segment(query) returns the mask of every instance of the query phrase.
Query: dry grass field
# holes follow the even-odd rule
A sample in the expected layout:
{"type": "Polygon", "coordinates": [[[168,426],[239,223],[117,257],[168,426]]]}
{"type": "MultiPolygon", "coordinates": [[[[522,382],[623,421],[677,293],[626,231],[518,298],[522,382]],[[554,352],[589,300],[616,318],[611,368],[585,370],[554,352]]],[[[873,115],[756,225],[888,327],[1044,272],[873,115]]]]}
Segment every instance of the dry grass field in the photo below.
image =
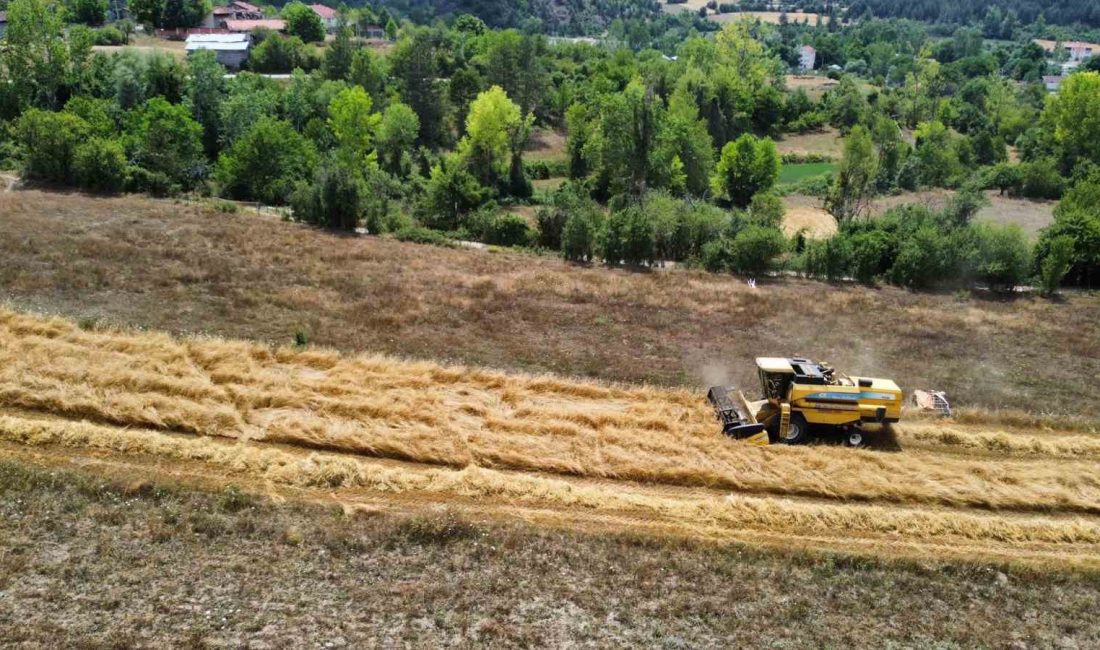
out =
{"type": "MultiPolygon", "coordinates": [[[[984,222],[1020,226],[1026,235],[1033,240],[1037,239],[1040,230],[1053,222],[1053,209],[1058,202],[1001,196],[995,190],[986,192],[989,203],[979,210],[975,219],[984,222]]],[[[784,203],[787,211],[782,228],[790,236],[803,228],[810,237],[828,237],[837,231],[836,220],[822,208],[822,198],[796,194],[784,196],[784,203]]],[[[924,190],[877,198],[873,201],[870,210],[871,217],[877,215],[893,207],[908,204],[923,204],[935,210],[944,209],[953,193],[947,190],[924,190]]]]}
{"type": "Polygon", "coordinates": [[[1100,374],[1100,296],[1073,293],[1060,303],[1027,296],[1010,301],[843,286],[788,279],[763,283],[754,291],[737,278],[682,270],[643,272],[586,268],[524,253],[454,250],[374,238],[337,235],[252,214],[220,214],[203,207],[137,198],[104,198],[19,191],[0,196],[0,298],[19,308],[60,314],[87,322],[100,321],[179,333],[203,333],[286,344],[300,331],[313,343],[348,351],[361,350],[500,368],[699,388],[722,382],[753,386],[752,358],[762,354],[804,354],[826,359],[851,373],[894,376],[904,388],[933,387],[948,390],[957,404],[1091,420],[1099,418],[1091,385],[1080,378],[1100,374]]]}
{"type": "Polygon", "coordinates": [[[709,0],[686,0],[685,2],[676,4],[662,3],[661,7],[664,12],[675,14],[685,11],[697,12],[700,8],[705,7],[709,0]]]}
{"type": "Polygon", "coordinates": [[[334,648],[390,646],[437,647],[657,647],[887,647],[1091,647],[1100,642],[1093,612],[1100,588],[1094,576],[950,563],[928,558],[912,563],[882,563],[843,556],[760,550],[738,543],[692,541],[607,530],[596,533],[462,515],[446,508],[413,514],[377,509],[344,514],[326,505],[251,497],[221,480],[197,490],[191,477],[169,475],[170,467],[118,465],[94,455],[31,459],[4,451],[0,469],[0,635],[7,647],[154,648],[263,648],[308,645],[334,648]]]}
{"type": "Polygon", "coordinates": [[[777,151],[782,155],[786,154],[807,155],[815,154],[831,156],[834,160],[840,160],[843,153],[843,139],[838,130],[831,127],[827,127],[819,131],[815,131],[802,134],[786,134],[776,141],[777,151]]]}
{"type": "MultiPolygon", "coordinates": [[[[985,192],[990,203],[977,212],[975,219],[986,222],[1019,225],[1030,238],[1037,238],[1039,230],[1053,223],[1053,212],[1057,201],[1031,199],[1002,196],[995,189],[985,192]]],[[[953,193],[948,190],[937,189],[906,193],[894,196],[882,197],[873,202],[872,213],[880,213],[891,207],[911,203],[918,203],[927,205],[933,209],[941,209],[946,205],[953,193]]]]}
{"type": "Polygon", "coordinates": [[[826,238],[838,232],[838,225],[835,218],[823,209],[821,199],[817,197],[795,194],[782,197],[786,211],[783,221],[782,229],[789,237],[802,230],[808,237],[817,238],[826,238]]]}
{"type": "Polygon", "coordinates": [[[540,128],[533,132],[524,153],[524,158],[529,161],[550,160],[561,160],[567,158],[567,133],[563,130],[555,130],[547,128],[540,128]]]}
{"type": "Polygon", "coordinates": [[[117,46],[96,45],[91,48],[95,51],[108,54],[130,50],[141,54],[164,53],[181,60],[186,58],[185,44],[183,40],[171,40],[158,38],[154,36],[137,34],[131,37],[129,44],[117,46]]]}
{"type": "Polygon", "coordinates": [[[838,85],[838,81],[829,78],[825,76],[813,75],[786,75],[785,82],[788,88],[792,90],[801,88],[812,98],[816,100],[822,97],[826,91],[838,85]]]}
{"type": "MultiPolygon", "coordinates": [[[[734,22],[745,19],[756,20],[766,23],[778,25],[784,12],[752,11],[743,11],[721,14],[712,14],[708,16],[709,20],[720,23],[734,22]]],[[[785,12],[789,23],[806,23],[810,25],[829,24],[830,17],[825,15],[801,12],[785,12]]]]}

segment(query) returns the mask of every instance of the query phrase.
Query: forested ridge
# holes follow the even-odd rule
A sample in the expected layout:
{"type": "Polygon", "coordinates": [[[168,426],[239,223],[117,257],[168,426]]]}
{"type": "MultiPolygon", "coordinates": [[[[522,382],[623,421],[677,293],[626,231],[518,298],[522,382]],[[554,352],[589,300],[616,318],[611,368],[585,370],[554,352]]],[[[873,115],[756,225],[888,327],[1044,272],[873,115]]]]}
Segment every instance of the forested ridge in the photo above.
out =
{"type": "Polygon", "coordinates": [[[847,15],[853,19],[868,16],[898,18],[906,18],[923,21],[958,25],[981,21],[991,14],[1002,16],[1011,14],[1023,24],[1033,23],[1041,19],[1051,24],[1068,25],[1078,23],[1091,27],[1100,27],[1100,0],[977,0],[962,2],[955,0],[910,0],[903,2],[895,0],[853,0],[848,9],[847,15]]]}

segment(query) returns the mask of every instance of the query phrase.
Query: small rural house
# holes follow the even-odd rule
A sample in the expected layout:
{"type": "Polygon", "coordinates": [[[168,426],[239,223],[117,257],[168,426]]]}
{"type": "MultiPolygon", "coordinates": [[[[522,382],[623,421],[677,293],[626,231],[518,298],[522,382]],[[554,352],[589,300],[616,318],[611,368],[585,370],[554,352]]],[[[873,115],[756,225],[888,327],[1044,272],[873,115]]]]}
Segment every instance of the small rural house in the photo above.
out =
{"type": "Polygon", "coordinates": [[[810,71],[814,69],[816,62],[816,49],[808,45],[804,45],[799,50],[799,69],[806,71],[810,71]]]}
{"type": "Polygon", "coordinates": [[[1059,89],[1065,77],[1061,75],[1050,75],[1042,77],[1043,82],[1046,89],[1051,92],[1057,92],[1059,89]]]}
{"type": "Polygon", "coordinates": [[[210,29],[225,28],[228,21],[257,20],[265,18],[262,11],[259,7],[239,0],[234,0],[223,6],[215,6],[202,22],[202,27],[210,29]]]}
{"type": "Polygon", "coordinates": [[[1089,58],[1095,54],[1094,49],[1094,45],[1090,43],[1071,41],[1063,44],[1068,52],[1069,56],[1069,61],[1079,63],[1089,58]]]}
{"type": "Polygon", "coordinates": [[[337,11],[330,7],[320,4],[312,4],[308,6],[320,17],[326,31],[330,33],[335,32],[338,25],[339,19],[337,11]]]}
{"type": "Polygon", "coordinates": [[[224,34],[192,34],[187,37],[185,48],[188,56],[198,51],[207,50],[214,51],[218,62],[229,69],[237,70],[247,61],[252,43],[250,35],[245,33],[226,33],[224,34]]]}
{"type": "Polygon", "coordinates": [[[371,24],[364,27],[362,31],[362,34],[365,38],[373,40],[382,40],[386,38],[384,27],[381,25],[375,24],[371,24]]]}

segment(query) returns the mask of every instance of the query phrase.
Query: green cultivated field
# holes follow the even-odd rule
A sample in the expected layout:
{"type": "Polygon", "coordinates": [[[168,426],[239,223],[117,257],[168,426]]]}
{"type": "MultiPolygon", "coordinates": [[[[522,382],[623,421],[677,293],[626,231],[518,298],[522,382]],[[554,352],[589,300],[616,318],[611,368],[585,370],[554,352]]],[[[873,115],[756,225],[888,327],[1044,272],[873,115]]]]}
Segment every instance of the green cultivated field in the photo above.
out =
{"type": "Polygon", "coordinates": [[[782,165],[778,181],[779,185],[796,183],[804,179],[825,174],[832,174],[836,169],[838,164],[830,162],[823,162],[821,163],[809,163],[787,164],[782,165]]]}

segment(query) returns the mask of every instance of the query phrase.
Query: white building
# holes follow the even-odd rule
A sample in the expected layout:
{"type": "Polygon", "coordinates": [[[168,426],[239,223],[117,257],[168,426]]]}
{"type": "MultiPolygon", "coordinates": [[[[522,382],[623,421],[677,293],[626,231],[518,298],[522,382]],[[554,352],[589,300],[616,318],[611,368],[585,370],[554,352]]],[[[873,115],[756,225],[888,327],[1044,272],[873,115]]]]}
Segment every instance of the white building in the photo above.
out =
{"type": "Polygon", "coordinates": [[[1042,77],[1043,82],[1046,89],[1051,92],[1056,92],[1059,90],[1065,76],[1057,75],[1048,75],[1042,77]]]}
{"type": "Polygon", "coordinates": [[[189,56],[197,51],[210,50],[215,51],[218,62],[229,69],[239,69],[247,61],[251,44],[251,35],[244,33],[228,33],[226,34],[192,34],[187,37],[185,49],[189,56]]]}
{"type": "Polygon", "coordinates": [[[1069,61],[1079,63],[1089,58],[1095,54],[1094,45],[1090,43],[1072,41],[1064,43],[1064,46],[1068,52],[1069,56],[1069,61]]]}
{"type": "Polygon", "coordinates": [[[320,18],[327,32],[332,33],[336,31],[338,25],[339,19],[337,11],[327,6],[320,4],[311,4],[309,6],[320,18]]]}
{"type": "Polygon", "coordinates": [[[809,71],[814,69],[816,62],[816,49],[808,45],[804,45],[799,50],[799,66],[801,70],[809,71]]]}

